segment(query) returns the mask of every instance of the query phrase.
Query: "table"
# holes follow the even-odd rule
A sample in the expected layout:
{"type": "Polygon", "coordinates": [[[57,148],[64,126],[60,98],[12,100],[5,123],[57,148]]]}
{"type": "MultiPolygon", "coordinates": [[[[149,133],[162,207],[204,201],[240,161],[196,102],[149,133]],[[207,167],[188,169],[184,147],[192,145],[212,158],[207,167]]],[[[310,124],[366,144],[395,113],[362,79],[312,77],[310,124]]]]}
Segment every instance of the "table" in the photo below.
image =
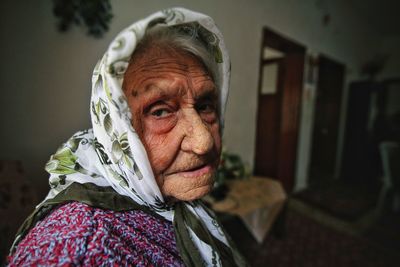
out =
{"type": "Polygon", "coordinates": [[[205,199],[211,204],[211,208],[216,211],[239,216],[256,240],[260,243],[262,242],[281,211],[286,201],[287,197],[283,188],[279,181],[266,177],[260,177],[254,176],[246,179],[234,180],[227,182],[227,184],[229,191],[225,199],[218,201],[209,198],[205,199]]]}

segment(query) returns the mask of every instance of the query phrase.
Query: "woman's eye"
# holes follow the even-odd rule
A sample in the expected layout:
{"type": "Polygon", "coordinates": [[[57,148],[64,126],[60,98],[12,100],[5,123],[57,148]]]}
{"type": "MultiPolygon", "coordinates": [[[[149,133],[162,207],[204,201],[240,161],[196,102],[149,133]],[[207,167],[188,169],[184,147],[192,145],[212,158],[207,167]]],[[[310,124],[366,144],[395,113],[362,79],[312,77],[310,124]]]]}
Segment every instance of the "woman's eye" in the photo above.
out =
{"type": "Polygon", "coordinates": [[[144,109],[144,113],[150,116],[157,118],[161,118],[166,117],[173,113],[174,111],[174,106],[170,104],[168,104],[164,101],[157,101],[145,108],[144,109]]]}
{"type": "Polygon", "coordinates": [[[170,111],[166,109],[160,108],[161,109],[157,109],[151,112],[150,114],[153,116],[161,118],[167,116],[171,113],[170,111]]]}
{"type": "Polygon", "coordinates": [[[208,113],[215,112],[216,110],[216,106],[212,103],[207,102],[207,103],[200,104],[198,107],[198,111],[204,113],[208,113]]]}

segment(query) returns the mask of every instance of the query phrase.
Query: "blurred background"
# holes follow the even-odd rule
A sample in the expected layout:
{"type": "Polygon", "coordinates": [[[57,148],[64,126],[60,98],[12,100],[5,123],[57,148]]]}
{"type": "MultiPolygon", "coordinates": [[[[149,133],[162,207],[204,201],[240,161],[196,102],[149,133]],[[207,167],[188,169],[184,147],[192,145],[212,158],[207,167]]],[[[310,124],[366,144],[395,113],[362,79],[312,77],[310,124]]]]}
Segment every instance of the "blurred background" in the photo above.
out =
{"type": "Polygon", "coordinates": [[[141,0],[99,1],[107,30],[96,24],[91,36],[85,24],[73,25],[66,31],[60,31],[58,27],[63,12],[62,1],[3,0],[0,4],[2,14],[0,18],[0,57],[2,61],[0,73],[0,119],[1,125],[0,142],[0,252],[4,255],[18,226],[38,202],[43,199],[49,188],[44,165],[52,153],[75,132],[90,127],[89,105],[92,70],[114,36],[122,29],[137,20],[159,10],[175,6],[181,6],[207,14],[213,18],[224,35],[232,63],[231,91],[226,113],[224,144],[227,150],[240,156],[249,166],[252,174],[278,181],[288,196],[277,222],[281,231],[272,231],[260,242],[256,242],[242,222],[231,218],[226,224],[234,239],[241,240],[239,247],[254,266],[331,266],[391,266],[400,263],[396,255],[400,248],[400,155],[400,51],[399,2],[394,0],[264,0],[172,1],[141,0]],[[57,2],[61,5],[56,16],[53,10],[57,2]]]}

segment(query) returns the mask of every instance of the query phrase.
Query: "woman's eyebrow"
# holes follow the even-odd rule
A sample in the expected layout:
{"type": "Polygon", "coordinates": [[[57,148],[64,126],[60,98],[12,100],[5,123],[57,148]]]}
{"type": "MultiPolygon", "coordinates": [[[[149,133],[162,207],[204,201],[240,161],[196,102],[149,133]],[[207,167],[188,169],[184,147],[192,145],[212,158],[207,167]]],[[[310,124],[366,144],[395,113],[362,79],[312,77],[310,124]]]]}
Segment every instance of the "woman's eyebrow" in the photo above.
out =
{"type": "Polygon", "coordinates": [[[166,93],[165,90],[153,84],[150,84],[142,88],[133,89],[131,95],[134,97],[136,97],[148,94],[153,95],[161,95],[166,93]]]}
{"type": "Polygon", "coordinates": [[[218,98],[218,91],[216,87],[214,86],[209,86],[211,87],[206,87],[206,89],[202,90],[202,92],[194,97],[196,98],[194,99],[198,100],[210,98],[210,99],[214,99],[218,98]]]}
{"type": "Polygon", "coordinates": [[[152,84],[147,86],[140,90],[135,91],[137,92],[135,97],[144,97],[148,99],[155,98],[171,98],[181,94],[185,91],[180,88],[176,90],[167,86],[166,87],[154,85],[155,84],[152,84]]]}

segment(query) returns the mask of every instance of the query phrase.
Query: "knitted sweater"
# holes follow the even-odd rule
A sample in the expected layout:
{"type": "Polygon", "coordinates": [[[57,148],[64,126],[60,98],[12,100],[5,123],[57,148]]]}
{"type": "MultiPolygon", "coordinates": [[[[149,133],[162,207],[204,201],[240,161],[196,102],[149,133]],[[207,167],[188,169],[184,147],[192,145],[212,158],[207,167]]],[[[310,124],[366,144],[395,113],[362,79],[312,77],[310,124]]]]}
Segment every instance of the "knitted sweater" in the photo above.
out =
{"type": "Polygon", "coordinates": [[[56,209],[36,225],[19,244],[14,254],[9,257],[9,266],[77,266],[184,266],[177,250],[172,223],[165,220],[159,219],[138,210],[122,212],[118,212],[96,208],[77,202],[70,202],[56,209]]]}

